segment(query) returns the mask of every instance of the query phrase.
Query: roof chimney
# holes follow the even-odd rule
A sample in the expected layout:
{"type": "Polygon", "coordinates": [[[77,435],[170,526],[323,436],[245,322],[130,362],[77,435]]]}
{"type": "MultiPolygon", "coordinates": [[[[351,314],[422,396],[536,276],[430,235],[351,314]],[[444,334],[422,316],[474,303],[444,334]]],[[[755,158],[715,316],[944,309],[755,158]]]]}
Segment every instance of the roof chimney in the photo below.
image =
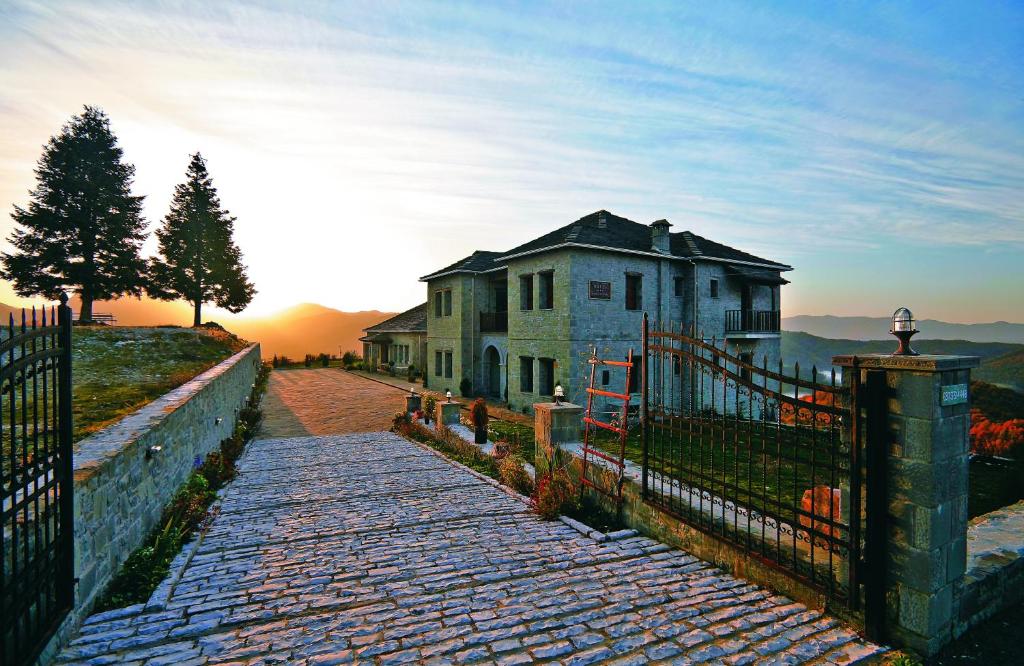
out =
{"type": "Polygon", "coordinates": [[[670,254],[670,234],[669,229],[672,225],[665,219],[660,219],[650,224],[651,230],[652,250],[664,254],[670,254]]]}

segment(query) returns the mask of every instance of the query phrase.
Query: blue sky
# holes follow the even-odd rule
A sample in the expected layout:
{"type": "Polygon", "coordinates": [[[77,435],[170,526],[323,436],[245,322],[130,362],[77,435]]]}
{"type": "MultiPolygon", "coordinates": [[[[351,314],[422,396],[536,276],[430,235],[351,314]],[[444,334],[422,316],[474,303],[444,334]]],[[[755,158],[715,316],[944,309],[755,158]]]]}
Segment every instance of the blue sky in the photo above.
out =
{"type": "MultiPolygon", "coordinates": [[[[415,278],[476,249],[506,249],[601,207],[644,223],[666,216],[674,225],[795,266],[782,300],[787,314],[885,314],[906,303],[920,316],[959,321],[1024,320],[1024,5],[992,3],[653,3],[505,4],[399,3],[203,4],[17,3],[0,5],[0,234],[9,235],[11,205],[24,204],[41,144],[85,103],[103,106],[137,170],[136,192],[147,195],[146,218],[157,224],[193,150],[203,150],[226,205],[238,216],[238,238],[260,292],[253,311],[267,311],[303,300],[345,309],[400,309],[424,300],[424,288],[415,278]]],[[[0,287],[0,301],[12,302],[9,290],[0,287]]]]}

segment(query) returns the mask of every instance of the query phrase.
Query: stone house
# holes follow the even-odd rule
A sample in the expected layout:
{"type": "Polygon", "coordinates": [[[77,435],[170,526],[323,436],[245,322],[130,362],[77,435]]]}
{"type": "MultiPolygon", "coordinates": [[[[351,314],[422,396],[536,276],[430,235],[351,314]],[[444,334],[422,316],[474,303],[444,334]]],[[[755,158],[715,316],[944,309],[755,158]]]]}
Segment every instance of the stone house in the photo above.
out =
{"type": "MultiPolygon", "coordinates": [[[[601,210],[505,252],[480,251],[419,279],[428,285],[426,370],[431,387],[459,394],[464,379],[472,386],[469,393],[507,402],[512,409],[528,410],[534,402],[549,400],[556,384],[562,385],[567,399],[582,404],[591,374],[587,360],[594,351],[604,359],[625,359],[631,348],[639,356],[643,313],[647,312],[651,319],[698,332],[747,360],[775,365],[780,355],[780,286],[788,282],[780,274],[792,268],[712,241],[688,231],[672,233],[666,219],[644,225],[601,210]]],[[[625,379],[603,370],[595,383],[621,393],[625,379]]],[[[639,387],[638,371],[629,389],[635,393],[639,387]]]]}
{"type": "Polygon", "coordinates": [[[422,372],[426,356],[427,322],[427,304],[424,303],[368,328],[362,329],[366,335],[359,339],[363,344],[363,358],[366,368],[381,371],[393,371],[399,374],[406,374],[410,366],[422,372]]]}

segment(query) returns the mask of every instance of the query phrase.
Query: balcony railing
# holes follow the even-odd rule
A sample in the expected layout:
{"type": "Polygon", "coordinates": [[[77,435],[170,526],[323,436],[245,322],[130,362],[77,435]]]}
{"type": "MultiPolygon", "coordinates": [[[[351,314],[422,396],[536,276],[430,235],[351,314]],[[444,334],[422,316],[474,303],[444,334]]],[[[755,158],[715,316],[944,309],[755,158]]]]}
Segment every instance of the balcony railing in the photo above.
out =
{"type": "Polygon", "coordinates": [[[508,331],[508,312],[480,312],[480,331],[483,333],[504,332],[508,331]]]}
{"type": "Polygon", "coordinates": [[[727,310],[726,314],[725,327],[727,333],[779,333],[781,328],[781,320],[780,311],[774,310],[727,310]]]}

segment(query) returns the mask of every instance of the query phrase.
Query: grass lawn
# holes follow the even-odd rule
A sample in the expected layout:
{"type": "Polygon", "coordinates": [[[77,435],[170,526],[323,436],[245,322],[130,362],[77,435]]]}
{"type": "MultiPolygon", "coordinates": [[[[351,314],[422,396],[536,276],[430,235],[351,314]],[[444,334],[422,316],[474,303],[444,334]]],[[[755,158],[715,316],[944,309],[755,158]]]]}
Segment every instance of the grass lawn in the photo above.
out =
{"type": "Polygon", "coordinates": [[[521,458],[526,462],[532,464],[534,463],[536,445],[534,428],[523,424],[492,418],[488,422],[488,437],[492,442],[507,441],[511,445],[513,453],[521,458]]]}
{"type": "MultiPolygon", "coordinates": [[[[848,456],[840,451],[839,434],[836,430],[830,446],[828,427],[823,427],[813,432],[810,427],[781,426],[778,430],[770,423],[766,428],[757,422],[736,424],[730,420],[699,418],[688,419],[678,418],[667,424],[659,424],[652,429],[650,448],[650,469],[717,496],[735,500],[740,504],[777,517],[790,524],[798,523],[800,502],[804,491],[818,485],[837,487],[847,473],[838,471],[832,476],[831,467],[848,468],[848,456]]],[[[634,428],[627,437],[625,458],[638,464],[642,464],[643,452],[640,428],[634,428]]],[[[619,454],[618,435],[599,429],[594,436],[596,447],[614,456],[619,454]]]]}
{"type": "Polygon", "coordinates": [[[97,327],[76,327],[73,331],[73,402],[75,442],[109,425],[241,350],[248,343],[228,333],[216,329],[97,327]]]}

